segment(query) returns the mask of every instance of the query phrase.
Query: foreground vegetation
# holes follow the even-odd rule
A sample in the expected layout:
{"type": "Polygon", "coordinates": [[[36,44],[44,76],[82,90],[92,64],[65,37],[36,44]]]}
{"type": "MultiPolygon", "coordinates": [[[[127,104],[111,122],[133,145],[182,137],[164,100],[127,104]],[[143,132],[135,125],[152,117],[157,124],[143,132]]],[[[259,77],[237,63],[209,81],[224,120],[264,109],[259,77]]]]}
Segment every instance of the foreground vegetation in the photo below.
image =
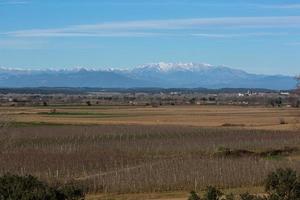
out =
{"type": "Polygon", "coordinates": [[[262,184],[266,175],[270,172],[281,167],[290,167],[299,171],[299,152],[300,136],[297,132],[287,131],[272,131],[250,130],[231,128],[205,128],[182,126],[122,125],[103,125],[99,126],[45,126],[21,127],[2,129],[1,135],[0,174],[11,173],[21,175],[31,174],[48,183],[76,181],[86,186],[89,193],[126,193],[149,192],[174,191],[203,190],[208,185],[214,185],[221,188],[244,187],[258,186],[262,184]]]}
{"type": "MultiPolygon", "coordinates": [[[[0,200],[71,200],[75,200],[84,199],[84,192],[77,185],[67,185],[51,187],[49,185],[38,180],[32,176],[17,176],[8,174],[0,177],[0,200]]],[[[296,200],[300,199],[300,179],[296,172],[291,169],[277,169],[276,171],[269,173],[265,181],[265,193],[261,194],[251,194],[247,192],[239,195],[239,197],[231,193],[225,195],[223,192],[212,186],[207,187],[202,198],[194,191],[191,192],[188,200],[237,200],[235,199],[244,200],[296,200]]]]}
{"type": "Polygon", "coordinates": [[[278,169],[275,171],[270,173],[265,181],[265,193],[263,194],[255,195],[247,193],[240,194],[238,198],[237,198],[232,194],[225,194],[219,190],[214,187],[210,186],[207,187],[205,193],[201,199],[198,194],[194,191],[191,192],[188,200],[233,200],[238,199],[243,200],[296,200],[300,199],[300,181],[299,177],[296,172],[291,169],[278,169]]]}
{"type": "Polygon", "coordinates": [[[78,200],[84,198],[84,193],[82,189],[77,186],[73,184],[65,185],[59,185],[51,187],[51,186],[38,180],[32,176],[20,176],[7,174],[0,177],[0,200],[78,200]]]}

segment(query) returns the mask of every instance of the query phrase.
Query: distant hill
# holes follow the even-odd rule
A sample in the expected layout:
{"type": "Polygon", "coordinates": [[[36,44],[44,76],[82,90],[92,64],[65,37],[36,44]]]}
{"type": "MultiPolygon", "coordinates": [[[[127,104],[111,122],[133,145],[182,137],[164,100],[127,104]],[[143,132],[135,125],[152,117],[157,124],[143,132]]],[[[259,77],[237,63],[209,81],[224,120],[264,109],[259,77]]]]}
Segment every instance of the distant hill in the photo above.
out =
{"type": "Polygon", "coordinates": [[[222,66],[213,66],[208,64],[190,63],[155,63],[142,66],[129,70],[112,69],[106,70],[75,69],[71,70],[30,70],[12,69],[0,68],[0,87],[87,87],[110,88],[160,88],[207,88],[211,89],[228,88],[262,88],[276,90],[284,90],[293,89],[297,83],[293,77],[280,75],[265,75],[251,74],[244,71],[222,66]]]}

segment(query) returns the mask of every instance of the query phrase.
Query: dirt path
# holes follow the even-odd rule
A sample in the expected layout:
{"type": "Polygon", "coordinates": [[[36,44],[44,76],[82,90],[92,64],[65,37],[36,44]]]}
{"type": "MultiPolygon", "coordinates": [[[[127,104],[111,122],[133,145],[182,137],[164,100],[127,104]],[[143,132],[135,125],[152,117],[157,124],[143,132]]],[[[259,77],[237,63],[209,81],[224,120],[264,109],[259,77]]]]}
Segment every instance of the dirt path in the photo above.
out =
{"type": "Polygon", "coordinates": [[[74,180],[82,181],[87,180],[92,178],[96,178],[100,177],[114,174],[124,172],[133,170],[145,167],[147,166],[151,167],[161,164],[163,162],[167,162],[165,161],[157,161],[159,162],[149,163],[141,164],[136,166],[128,167],[115,170],[101,173],[89,175],[77,178],[74,180]]]}

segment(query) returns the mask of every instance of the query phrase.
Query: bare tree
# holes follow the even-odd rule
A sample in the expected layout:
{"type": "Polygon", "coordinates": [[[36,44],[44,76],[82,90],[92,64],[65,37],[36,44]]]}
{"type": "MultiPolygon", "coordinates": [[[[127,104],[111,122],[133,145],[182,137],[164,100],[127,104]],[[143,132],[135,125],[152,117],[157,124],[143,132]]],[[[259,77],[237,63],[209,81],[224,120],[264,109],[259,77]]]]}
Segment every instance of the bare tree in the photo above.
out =
{"type": "Polygon", "coordinates": [[[300,75],[296,77],[297,83],[297,90],[296,90],[299,95],[300,93],[300,75]]]}

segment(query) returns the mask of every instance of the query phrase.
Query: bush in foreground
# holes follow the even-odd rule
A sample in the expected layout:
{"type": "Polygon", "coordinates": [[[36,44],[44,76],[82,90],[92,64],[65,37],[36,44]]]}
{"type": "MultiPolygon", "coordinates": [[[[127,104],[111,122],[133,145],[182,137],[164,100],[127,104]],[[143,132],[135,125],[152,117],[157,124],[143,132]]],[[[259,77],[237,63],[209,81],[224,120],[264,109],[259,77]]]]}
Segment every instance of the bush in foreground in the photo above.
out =
{"type": "Polygon", "coordinates": [[[191,190],[190,195],[188,199],[189,200],[200,200],[200,198],[196,192],[195,191],[192,191],[191,190]]]}
{"type": "Polygon", "coordinates": [[[265,188],[270,197],[270,200],[300,200],[300,181],[299,177],[296,172],[290,169],[279,169],[274,172],[270,173],[267,178],[265,188]]]}
{"type": "MultiPolygon", "coordinates": [[[[254,195],[246,193],[240,195],[239,200],[300,200],[300,178],[294,170],[290,169],[279,169],[269,174],[265,182],[265,189],[266,195],[254,195]]],[[[223,195],[221,191],[213,187],[207,187],[203,200],[233,200],[236,198],[232,195],[223,195]]],[[[189,200],[198,200],[202,199],[195,193],[197,192],[192,192],[189,200]]]]}
{"type": "Polygon", "coordinates": [[[32,176],[20,176],[7,174],[0,177],[0,200],[75,200],[84,199],[84,195],[83,191],[74,185],[68,185],[62,186],[57,188],[51,187],[47,184],[40,181],[36,178],[32,176]]]}
{"type": "Polygon", "coordinates": [[[219,190],[214,187],[210,186],[208,188],[207,186],[206,192],[204,196],[205,200],[221,200],[221,199],[223,195],[223,193],[219,190]]]}
{"type": "Polygon", "coordinates": [[[262,197],[254,195],[247,193],[243,193],[245,194],[241,194],[240,197],[241,200],[266,200],[269,198],[263,197],[262,197]]]}

